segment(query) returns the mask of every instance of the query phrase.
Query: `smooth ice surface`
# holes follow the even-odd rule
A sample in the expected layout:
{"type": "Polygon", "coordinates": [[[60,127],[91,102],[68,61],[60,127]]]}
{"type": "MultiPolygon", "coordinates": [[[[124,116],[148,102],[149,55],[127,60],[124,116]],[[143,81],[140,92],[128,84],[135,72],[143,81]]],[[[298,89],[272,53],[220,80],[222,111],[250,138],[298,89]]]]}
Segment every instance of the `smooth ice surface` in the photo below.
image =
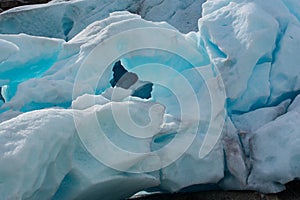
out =
{"type": "Polygon", "coordinates": [[[182,1],[178,0],[129,1],[83,0],[64,1],[56,0],[46,4],[16,8],[0,14],[0,81],[1,93],[6,102],[0,101],[0,195],[5,199],[119,199],[126,198],[141,190],[174,192],[188,190],[220,188],[227,189],[248,189],[271,193],[283,190],[285,183],[300,178],[299,132],[300,94],[300,59],[300,3],[296,0],[275,0],[271,2],[260,0],[207,0],[202,6],[203,0],[182,1]],[[119,60],[133,74],[137,74],[139,80],[127,87],[120,83],[111,88],[110,81],[113,77],[113,64],[119,60]],[[159,49],[148,48],[111,58],[111,63],[105,63],[113,52],[121,53],[125,49],[135,48],[141,43],[147,45],[166,45],[159,49]],[[211,149],[205,145],[206,140],[211,141],[219,130],[217,126],[211,126],[210,121],[218,121],[221,117],[225,120],[221,135],[211,149]],[[151,99],[141,99],[134,95],[142,86],[153,82],[151,99]],[[223,81],[227,96],[226,102],[216,103],[212,98],[221,99],[223,81]],[[99,59],[86,61],[99,46],[107,49],[98,49],[99,59]],[[210,152],[203,157],[199,147],[210,152]],[[116,147],[124,150],[121,155],[116,147]],[[176,53],[167,50],[176,48],[176,53]],[[127,113],[135,124],[128,120],[127,113]],[[208,130],[212,137],[207,137],[208,130]],[[221,72],[219,77],[216,68],[221,72]]]}

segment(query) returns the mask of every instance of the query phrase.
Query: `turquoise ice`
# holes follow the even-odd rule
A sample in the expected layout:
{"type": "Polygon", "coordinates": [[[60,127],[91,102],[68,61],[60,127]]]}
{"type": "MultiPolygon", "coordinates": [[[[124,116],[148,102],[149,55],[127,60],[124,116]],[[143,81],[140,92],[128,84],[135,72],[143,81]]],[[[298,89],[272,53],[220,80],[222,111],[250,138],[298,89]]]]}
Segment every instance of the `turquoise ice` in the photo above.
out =
{"type": "Polygon", "coordinates": [[[5,101],[0,100],[0,199],[66,199],[83,198],[117,199],[126,198],[142,190],[174,192],[193,189],[249,189],[269,193],[283,191],[285,183],[300,178],[300,132],[298,127],[300,111],[299,97],[300,85],[300,5],[297,0],[252,1],[242,0],[194,0],[187,1],[171,0],[136,1],[76,0],[70,1],[54,0],[47,4],[16,8],[0,14],[0,80],[1,94],[5,101]],[[138,74],[139,80],[128,88],[111,87],[112,69],[114,63],[119,59],[128,71],[138,74]],[[142,85],[144,80],[154,83],[151,99],[141,99],[131,94],[142,85]],[[128,109],[137,126],[132,126],[125,116],[128,109]],[[218,128],[213,122],[224,120],[224,126],[218,128]],[[138,49],[142,44],[159,48],[138,49]],[[136,50],[116,57],[130,48],[136,50]],[[118,147],[109,150],[110,141],[118,147]],[[114,153],[122,148],[124,154],[114,153]],[[221,101],[226,92],[226,102],[221,101]],[[90,56],[100,52],[99,57],[90,56]],[[95,50],[102,45],[105,49],[95,50]]]}

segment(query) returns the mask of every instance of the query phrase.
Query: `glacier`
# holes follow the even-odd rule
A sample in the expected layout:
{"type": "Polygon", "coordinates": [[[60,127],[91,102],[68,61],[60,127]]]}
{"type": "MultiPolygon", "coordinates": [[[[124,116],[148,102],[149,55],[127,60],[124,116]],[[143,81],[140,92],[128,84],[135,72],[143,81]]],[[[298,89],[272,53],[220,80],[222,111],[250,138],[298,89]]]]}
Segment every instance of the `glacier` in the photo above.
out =
{"type": "MultiPolygon", "coordinates": [[[[284,190],[287,182],[300,179],[300,132],[298,127],[300,111],[300,73],[298,53],[300,49],[300,3],[296,0],[275,0],[271,3],[263,0],[163,0],[145,1],[131,0],[121,1],[93,0],[54,0],[46,4],[17,7],[0,14],[0,85],[1,89],[0,110],[0,199],[122,199],[127,198],[142,190],[168,192],[217,189],[234,190],[254,190],[266,193],[274,193],[284,190]],[[130,73],[138,75],[138,79],[128,87],[111,87],[110,81],[113,77],[113,65],[119,61],[130,73]],[[150,99],[143,99],[134,95],[135,90],[148,83],[153,83],[150,99]]],[[[124,76],[124,81],[134,81],[124,76]]]]}

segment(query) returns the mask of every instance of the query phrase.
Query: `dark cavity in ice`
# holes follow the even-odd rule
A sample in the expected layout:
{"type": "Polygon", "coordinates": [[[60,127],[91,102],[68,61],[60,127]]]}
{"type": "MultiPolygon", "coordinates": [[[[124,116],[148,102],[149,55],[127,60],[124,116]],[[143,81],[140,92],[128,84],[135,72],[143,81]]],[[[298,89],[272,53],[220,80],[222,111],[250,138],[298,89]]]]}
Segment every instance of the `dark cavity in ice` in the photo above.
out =
{"type": "Polygon", "coordinates": [[[121,61],[117,61],[114,65],[112,70],[113,72],[113,77],[110,81],[111,86],[114,87],[120,87],[126,89],[128,89],[139,81],[140,82],[137,84],[141,85],[135,89],[134,90],[132,96],[138,97],[143,99],[147,99],[151,98],[151,94],[153,85],[153,83],[146,81],[140,81],[136,73],[128,72],[121,63],[121,61]]]}

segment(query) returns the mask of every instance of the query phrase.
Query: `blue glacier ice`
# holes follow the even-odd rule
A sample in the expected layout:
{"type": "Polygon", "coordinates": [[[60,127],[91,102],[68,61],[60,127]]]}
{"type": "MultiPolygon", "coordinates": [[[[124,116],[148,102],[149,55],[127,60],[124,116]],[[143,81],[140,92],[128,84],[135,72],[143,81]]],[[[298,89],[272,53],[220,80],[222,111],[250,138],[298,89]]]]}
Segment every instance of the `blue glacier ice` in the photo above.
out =
{"type": "Polygon", "coordinates": [[[127,198],[142,190],[170,192],[217,189],[252,190],[268,193],[283,191],[286,183],[300,178],[300,116],[300,10],[300,3],[296,0],[275,0],[271,2],[260,0],[164,0],[142,1],[73,0],[69,1],[54,0],[46,4],[19,7],[0,13],[0,82],[2,101],[0,98],[0,199],[122,199],[127,198]],[[119,60],[127,71],[138,76],[137,80],[133,76],[112,85],[113,67],[119,60]],[[141,98],[147,84],[151,84],[151,98],[141,98]],[[131,82],[127,87],[118,87],[127,81],[131,82]]]}

